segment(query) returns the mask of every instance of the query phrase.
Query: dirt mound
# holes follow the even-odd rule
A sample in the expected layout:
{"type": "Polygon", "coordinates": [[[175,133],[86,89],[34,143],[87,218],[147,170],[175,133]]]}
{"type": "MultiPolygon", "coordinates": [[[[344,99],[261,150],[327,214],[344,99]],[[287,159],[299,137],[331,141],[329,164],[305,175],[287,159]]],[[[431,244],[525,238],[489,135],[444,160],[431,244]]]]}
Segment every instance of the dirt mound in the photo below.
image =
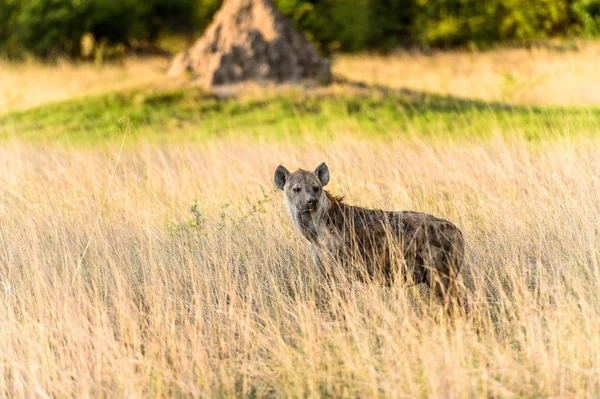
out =
{"type": "Polygon", "coordinates": [[[315,47],[301,34],[296,32],[291,21],[281,14],[269,0],[225,0],[223,5],[202,37],[191,48],[175,57],[168,71],[169,76],[180,76],[188,73],[203,86],[208,87],[217,85],[230,84],[251,80],[257,81],[296,82],[307,79],[314,79],[322,83],[327,82],[331,79],[331,67],[329,61],[320,57],[315,47]]]}

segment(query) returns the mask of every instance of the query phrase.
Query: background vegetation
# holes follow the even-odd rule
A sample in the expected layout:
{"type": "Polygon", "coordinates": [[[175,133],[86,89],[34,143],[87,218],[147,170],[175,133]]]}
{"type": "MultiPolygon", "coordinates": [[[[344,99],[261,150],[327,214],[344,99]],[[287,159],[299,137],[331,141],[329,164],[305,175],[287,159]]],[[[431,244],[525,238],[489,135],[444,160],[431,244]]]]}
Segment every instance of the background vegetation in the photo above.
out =
{"type": "MultiPolygon", "coordinates": [[[[573,48],[515,48],[480,52],[460,51],[384,55],[347,54],[333,58],[335,81],[330,87],[245,85],[234,90],[222,87],[209,92],[190,86],[176,87],[164,78],[165,57],[132,57],[105,63],[0,62],[0,397],[384,397],[447,398],[598,397],[600,390],[600,213],[600,71],[598,64],[599,42],[577,41],[573,48]],[[423,211],[452,220],[466,234],[467,264],[461,274],[470,313],[449,315],[430,303],[427,287],[385,287],[343,281],[332,291],[313,272],[310,257],[283,207],[282,195],[273,189],[272,176],[276,165],[310,168],[325,160],[333,173],[329,189],[362,206],[423,211]]],[[[317,3],[302,12],[292,3],[279,5],[300,23],[319,25],[317,3]]],[[[354,20],[372,21],[375,8],[354,20]]],[[[152,39],[142,36],[129,44],[132,48],[152,39]]],[[[393,29],[382,21],[376,29],[393,29]]]]}
{"type": "Polygon", "coordinates": [[[20,107],[0,117],[0,397],[369,397],[462,398],[485,397],[598,397],[600,386],[600,326],[600,162],[600,141],[596,59],[597,45],[581,46],[578,52],[555,52],[547,49],[449,53],[434,56],[344,57],[335,60],[338,81],[328,88],[251,88],[239,94],[153,86],[127,87],[123,82],[157,74],[143,59],[135,66],[102,65],[56,66],[29,64],[3,67],[0,93],[21,93],[20,107]],[[310,168],[326,160],[333,175],[328,189],[362,206],[423,211],[453,220],[466,235],[468,263],[461,274],[470,306],[470,314],[449,316],[439,307],[430,307],[427,287],[388,287],[343,282],[333,291],[320,281],[271,181],[276,165],[310,168]],[[91,72],[112,92],[34,106],[48,101],[95,92],[91,72]],[[529,81],[532,88],[524,91],[515,82],[529,81]],[[50,92],[65,89],[52,99],[39,88],[50,92]]]}
{"type": "MultiPolygon", "coordinates": [[[[165,80],[165,57],[124,57],[115,62],[68,62],[60,56],[55,63],[0,62],[0,398],[61,397],[327,397],[495,398],[550,397],[598,398],[600,388],[600,316],[600,78],[598,42],[577,40],[574,46],[495,49],[491,51],[394,52],[390,55],[344,54],[333,58],[334,82],[329,87],[248,85],[206,91],[165,80]],[[452,220],[466,234],[467,262],[461,276],[470,313],[449,315],[430,301],[427,287],[382,286],[343,281],[333,290],[320,281],[271,181],[275,166],[311,168],[326,160],[333,175],[328,189],[361,206],[422,211],[452,220]]],[[[277,5],[327,51],[405,46],[455,46],[597,33],[597,2],[374,2],[279,1],[277,5]]],[[[158,2],[28,1],[0,0],[2,47],[14,56],[41,55],[102,56],[103,51],[147,50],[173,35],[196,35],[219,3],[176,1],[155,20],[158,2]]]]}
{"type": "MultiPolygon", "coordinates": [[[[560,37],[597,36],[600,32],[600,0],[364,0],[274,0],[278,7],[324,52],[375,49],[390,49],[398,46],[423,48],[474,45],[480,47],[488,47],[499,42],[529,42],[533,40],[560,37]]],[[[0,52],[13,57],[30,53],[39,56],[68,55],[76,57],[89,55],[84,41],[92,39],[98,48],[146,49],[156,46],[163,38],[178,35],[191,38],[200,34],[220,6],[221,0],[126,0],[117,2],[110,0],[0,0],[0,52]]]]}

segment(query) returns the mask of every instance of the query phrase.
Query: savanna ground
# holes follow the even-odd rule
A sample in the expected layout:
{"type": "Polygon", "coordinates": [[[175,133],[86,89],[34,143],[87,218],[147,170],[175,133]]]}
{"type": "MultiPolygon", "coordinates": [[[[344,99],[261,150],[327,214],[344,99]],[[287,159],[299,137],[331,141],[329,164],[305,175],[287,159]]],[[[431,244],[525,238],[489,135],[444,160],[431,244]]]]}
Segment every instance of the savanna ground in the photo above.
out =
{"type": "Polygon", "coordinates": [[[582,43],[578,51],[504,50],[488,53],[343,57],[335,60],[337,83],[328,89],[285,88],[260,93],[253,87],[244,93],[212,95],[192,87],[173,89],[159,77],[164,60],[130,60],[123,65],[85,66],[0,65],[0,103],[5,111],[0,116],[0,395],[8,397],[164,397],[597,397],[600,392],[600,161],[598,44],[582,43]],[[463,230],[467,243],[467,265],[462,274],[471,312],[450,318],[439,308],[430,309],[426,287],[384,287],[354,284],[340,287],[344,294],[327,289],[312,270],[309,256],[284,212],[281,195],[273,190],[272,175],[276,165],[311,168],[326,160],[332,172],[330,190],[361,206],[424,211],[452,220],[463,230]]]}

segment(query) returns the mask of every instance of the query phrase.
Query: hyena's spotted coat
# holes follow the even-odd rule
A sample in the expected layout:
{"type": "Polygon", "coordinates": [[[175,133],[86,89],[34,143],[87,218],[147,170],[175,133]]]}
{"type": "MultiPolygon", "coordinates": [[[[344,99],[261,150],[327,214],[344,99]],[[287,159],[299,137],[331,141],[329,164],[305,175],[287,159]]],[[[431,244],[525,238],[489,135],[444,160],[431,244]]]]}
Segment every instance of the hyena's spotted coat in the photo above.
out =
{"type": "Polygon", "coordinates": [[[352,272],[363,281],[380,281],[389,286],[400,275],[417,283],[427,283],[438,296],[456,295],[456,279],[464,260],[464,243],[461,231],[449,221],[419,212],[372,210],[345,204],[342,200],[323,190],[329,179],[329,171],[324,162],[313,173],[300,169],[291,174],[284,166],[278,166],[274,177],[275,185],[285,193],[285,203],[291,217],[302,236],[308,241],[315,265],[321,273],[328,274],[331,265],[342,265],[345,271],[352,272]]]}

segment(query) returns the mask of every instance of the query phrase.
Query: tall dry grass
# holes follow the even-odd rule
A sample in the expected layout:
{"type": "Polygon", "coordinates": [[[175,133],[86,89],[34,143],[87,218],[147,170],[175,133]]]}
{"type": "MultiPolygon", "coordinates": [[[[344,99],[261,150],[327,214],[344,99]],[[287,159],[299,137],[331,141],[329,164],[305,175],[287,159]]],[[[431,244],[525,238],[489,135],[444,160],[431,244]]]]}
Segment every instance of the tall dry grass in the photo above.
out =
{"type": "Polygon", "coordinates": [[[96,65],[89,63],[73,63],[65,61],[61,61],[55,64],[43,64],[32,60],[22,63],[11,63],[4,61],[0,61],[0,113],[34,107],[42,104],[117,90],[122,90],[151,84],[155,85],[164,80],[165,69],[168,64],[164,58],[148,58],[142,59],[130,58],[119,62],[108,63],[101,65],[96,65]]]}
{"type": "Polygon", "coordinates": [[[517,139],[465,144],[410,140],[379,142],[348,138],[329,149],[309,142],[275,144],[217,141],[202,146],[170,147],[141,146],[124,151],[99,225],[74,284],[70,284],[110,180],[117,148],[98,150],[41,149],[16,143],[0,145],[0,395],[7,397],[173,396],[332,397],[596,397],[600,391],[600,282],[599,257],[600,187],[599,140],[529,144],[517,139]],[[429,312],[426,289],[403,287],[388,289],[372,285],[350,285],[345,300],[322,288],[301,242],[284,212],[281,195],[272,191],[271,174],[279,162],[291,167],[313,167],[326,159],[332,172],[331,191],[347,195],[347,202],[376,207],[425,211],[453,220],[464,232],[468,245],[468,263],[464,276],[472,309],[471,315],[449,319],[440,311],[429,312]]]}
{"type": "Polygon", "coordinates": [[[388,56],[342,56],[334,62],[334,72],[338,75],[351,79],[398,89],[403,88],[426,92],[450,95],[465,98],[506,102],[517,104],[591,105],[600,103],[600,42],[578,42],[575,47],[564,46],[562,51],[550,48],[514,49],[503,49],[486,52],[473,52],[465,51],[439,52],[432,55],[413,53],[399,53],[388,56]]]}
{"type": "MultiPolygon", "coordinates": [[[[398,53],[388,56],[367,55],[343,56],[334,58],[333,68],[335,76],[398,89],[404,88],[431,93],[444,94],[466,98],[523,104],[588,105],[598,104],[600,100],[600,42],[588,42],[582,41],[576,44],[575,50],[566,46],[564,51],[547,48],[519,49],[504,49],[487,52],[471,52],[463,51],[441,52],[430,55],[415,53],[398,53]]],[[[24,109],[50,102],[89,95],[150,85],[155,86],[169,86],[172,82],[166,80],[164,73],[169,61],[162,58],[139,59],[131,58],[119,63],[107,63],[99,66],[61,62],[56,65],[46,65],[33,61],[17,64],[0,61],[0,112],[24,109]]],[[[248,90],[252,96],[260,93],[256,90],[248,90]]],[[[342,88],[335,86],[331,90],[337,93],[342,88]]]]}

